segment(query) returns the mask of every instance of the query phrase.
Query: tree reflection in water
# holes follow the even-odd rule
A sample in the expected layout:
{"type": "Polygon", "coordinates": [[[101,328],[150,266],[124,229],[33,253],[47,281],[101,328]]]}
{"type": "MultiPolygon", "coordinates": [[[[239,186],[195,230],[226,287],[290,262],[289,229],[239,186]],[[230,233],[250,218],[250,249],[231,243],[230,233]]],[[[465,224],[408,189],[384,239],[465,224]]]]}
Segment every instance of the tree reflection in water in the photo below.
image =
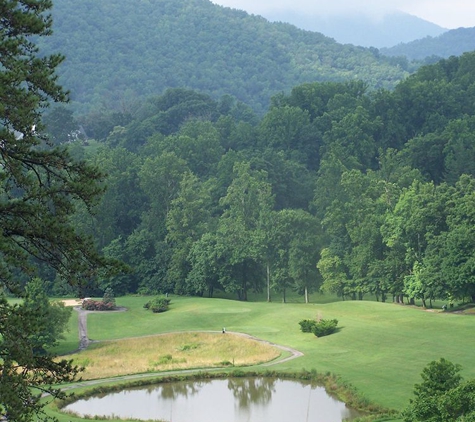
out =
{"type": "Polygon", "coordinates": [[[211,381],[206,380],[204,381],[198,381],[188,382],[190,381],[166,383],[161,384],[157,387],[156,385],[148,387],[147,390],[150,394],[158,394],[162,399],[175,400],[179,397],[188,398],[198,393],[201,389],[205,385],[211,381]]]}
{"type": "Polygon", "coordinates": [[[228,381],[228,389],[232,392],[234,397],[235,397],[237,406],[242,410],[250,409],[249,408],[251,404],[258,404],[263,405],[269,403],[275,390],[276,379],[272,378],[230,378],[228,381]]]}

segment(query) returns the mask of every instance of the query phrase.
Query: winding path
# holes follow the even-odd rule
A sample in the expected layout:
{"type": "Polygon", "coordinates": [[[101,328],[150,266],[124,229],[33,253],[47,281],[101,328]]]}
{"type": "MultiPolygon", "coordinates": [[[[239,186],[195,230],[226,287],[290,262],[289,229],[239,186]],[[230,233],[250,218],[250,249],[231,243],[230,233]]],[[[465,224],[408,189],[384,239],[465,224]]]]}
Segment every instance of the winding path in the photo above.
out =
{"type": "MultiPolygon", "coordinates": [[[[228,333],[240,336],[260,342],[290,353],[290,356],[280,359],[278,358],[269,362],[255,366],[270,366],[283,363],[294,359],[303,356],[303,353],[290,347],[277,344],[243,333],[228,331],[228,333]]],[[[131,380],[151,377],[155,377],[161,374],[165,374],[165,372],[156,372],[150,373],[134,374],[94,380],[81,381],[62,388],[62,390],[67,390],[85,386],[89,386],[112,381],[131,380]]],[[[78,312],[79,344],[79,351],[84,350],[94,341],[88,338],[87,327],[87,314],[95,311],[87,311],[78,306],[73,309],[78,312]]],[[[173,375],[203,371],[213,371],[222,370],[223,368],[204,368],[199,369],[186,369],[182,370],[166,371],[166,375],[173,375]]],[[[209,332],[222,332],[220,331],[206,331],[209,332]]],[[[117,311],[124,311],[124,308],[117,311]]],[[[166,333],[160,335],[171,334],[166,333]]]]}

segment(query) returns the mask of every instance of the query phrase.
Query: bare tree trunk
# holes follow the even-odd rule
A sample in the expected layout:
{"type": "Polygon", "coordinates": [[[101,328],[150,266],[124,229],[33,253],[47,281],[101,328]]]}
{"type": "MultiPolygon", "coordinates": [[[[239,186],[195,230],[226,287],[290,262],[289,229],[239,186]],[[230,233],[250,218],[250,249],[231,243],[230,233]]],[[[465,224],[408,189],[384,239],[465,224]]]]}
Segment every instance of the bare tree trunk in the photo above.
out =
{"type": "Polygon", "coordinates": [[[267,274],[267,302],[271,302],[270,282],[270,267],[268,263],[267,264],[266,268],[267,274]]]}
{"type": "Polygon", "coordinates": [[[305,291],[304,289],[305,297],[305,303],[309,303],[308,294],[308,289],[305,285],[305,291]]]}

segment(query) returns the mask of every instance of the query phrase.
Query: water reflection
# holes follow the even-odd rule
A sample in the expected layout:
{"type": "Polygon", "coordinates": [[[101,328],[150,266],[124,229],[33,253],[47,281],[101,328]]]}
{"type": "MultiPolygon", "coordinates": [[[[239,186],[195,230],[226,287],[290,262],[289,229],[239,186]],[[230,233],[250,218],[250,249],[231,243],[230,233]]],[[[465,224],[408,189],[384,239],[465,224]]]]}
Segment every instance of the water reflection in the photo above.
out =
{"type": "Polygon", "coordinates": [[[236,400],[236,405],[243,410],[249,408],[251,404],[256,405],[262,405],[266,404],[271,400],[273,391],[275,393],[275,388],[276,379],[272,378],[229,378],[227,386],[236,400]]]}
{"type": "Polygon", "coordinates": [[[162,399],[167,400],[175,400],[179,397],[188,398],[193,396],[198,393],[207,381],[197,381],[193,382],[183,382],[165,383],[158,385],[160,386],[155,385],[148,387],[147,390],[152,394],[158,393],[162,399]]]}
{"type": "Polygon", "coordinates": [[[304,382],[265,378],[238,378],[238,379],[179,382],[161,384],[146,388],[130,389],[84,400],[80,400],[68,406],[65,410],[74,412],[82,416],[86,415],[147,420],[163,420],[177,422],[207,422],[215,420],[223,422],[339,422],[345,419],[352,420],[359,414],[349,409],[342,403],[328,396],[323,388],[304,382]]]}

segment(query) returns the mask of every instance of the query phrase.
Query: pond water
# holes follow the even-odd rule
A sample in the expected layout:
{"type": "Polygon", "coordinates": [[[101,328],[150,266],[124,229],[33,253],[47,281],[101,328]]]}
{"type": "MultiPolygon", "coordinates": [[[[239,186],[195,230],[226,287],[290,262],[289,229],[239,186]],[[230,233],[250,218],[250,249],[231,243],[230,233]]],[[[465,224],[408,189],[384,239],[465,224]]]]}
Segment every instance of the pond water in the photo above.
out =
{"type": "Polygon", "coordinates": [[[344,404],[328,395],[324,388],[307,382],[269,378],[235,378],[223,380],[212,380],[166,383],[151,386],[125,390],[74,402],[63,409],[80,415],[113,417],[147,420],[160,420],[176,422],[208,422],[212,421],[233,422],[340,422],[344,419],[351,420],[361,415],[357,412],[348,408],[344,404]]]}

